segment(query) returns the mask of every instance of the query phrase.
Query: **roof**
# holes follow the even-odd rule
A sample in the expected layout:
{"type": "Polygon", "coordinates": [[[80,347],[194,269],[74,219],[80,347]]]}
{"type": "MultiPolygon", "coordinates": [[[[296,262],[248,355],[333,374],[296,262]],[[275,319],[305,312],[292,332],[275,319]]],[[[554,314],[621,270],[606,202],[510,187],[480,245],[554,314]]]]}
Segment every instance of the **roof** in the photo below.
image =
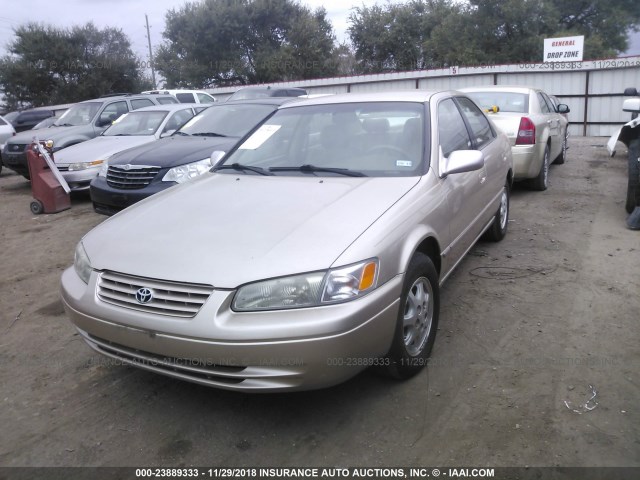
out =
{"type": "Polygon", "coordinates": [[[488,92],[495,91],[500,92],[517,93],[528,94],[532,91],[538,91],[539,89],[532,87],[523,86],[519,85],[486,85],[488,86],[471,87],[461,88],[458,90],[464,93],[483,92],[488,92]]]}
{"type": "MultiPolygon", "coordinates": [[[[432,96],[437,92],[422,90],[412,90],[410,91],[382,92],[368,93],[349,93],[326,96],[309,99],[299,99],[295,105],[324,105],[343,103],[376,102],[416,102],[421,103],[429,101],[432,96]]],[[[294,105],[286,105],[288,107],[294,105]]]]}
{"type": "Polygon", "coordinates": [[[143,111],[167,111],[171,112],[185,109],[190,108],[202,108],[203,105],[207,105],[209,104],[187,103],[171,103],[173,104],[156,105],[140,108],[133,110],[127,113],[143,111]]]}

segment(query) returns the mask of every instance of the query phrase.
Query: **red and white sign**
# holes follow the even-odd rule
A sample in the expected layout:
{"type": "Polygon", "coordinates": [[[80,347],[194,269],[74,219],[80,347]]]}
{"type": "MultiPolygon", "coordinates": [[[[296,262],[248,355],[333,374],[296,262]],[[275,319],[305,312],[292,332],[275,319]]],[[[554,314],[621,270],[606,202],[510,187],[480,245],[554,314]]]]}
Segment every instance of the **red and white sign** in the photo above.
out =
{"type": "Polygon", "coordinates": [[[583,61],[584,42],[584,36],[575,36],[573,37],[567,37],[544,39],[544,53],[543,62],[558,62],[583,61]]]}

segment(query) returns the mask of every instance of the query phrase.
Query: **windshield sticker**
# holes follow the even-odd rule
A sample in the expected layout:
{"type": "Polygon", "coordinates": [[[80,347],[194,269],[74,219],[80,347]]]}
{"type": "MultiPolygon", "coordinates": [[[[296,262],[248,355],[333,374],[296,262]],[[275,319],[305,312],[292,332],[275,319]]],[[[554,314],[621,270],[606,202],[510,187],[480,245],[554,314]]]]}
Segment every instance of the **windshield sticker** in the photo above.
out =
{"type": "Polygon", "coordinates": [[[396,162],[396,166],[399,167],[412,167],[412,161],[401,160],[397,160],[396,162]]]}
{"type": "Polygon", "coordinates": [[[280,129],[282,125],[263,125],[240,146],[239,149],[247,149],[254,150],[258,148],[280,129]]]}

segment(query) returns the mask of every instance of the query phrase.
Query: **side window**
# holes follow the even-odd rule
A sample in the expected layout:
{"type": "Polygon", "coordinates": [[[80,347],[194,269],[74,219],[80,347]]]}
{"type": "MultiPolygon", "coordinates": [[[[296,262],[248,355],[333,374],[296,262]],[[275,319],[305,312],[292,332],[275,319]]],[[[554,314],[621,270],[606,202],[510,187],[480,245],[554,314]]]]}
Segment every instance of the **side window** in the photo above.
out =
{"type": "Polygon", "coordinates": [[[110,124],[122,115],[128,112],[128,107],[126,101],[118,101],[110,104],[106,106],[100,115],[97,124],[99,126],[104,126],[110,124]]]}
{"type": "Polygon", "coordinates": [[[470,126],[477,149],[481,149],[485,145],[491,141],[495,136],[487,119],[475,104],[469,99],[462,97],[458,97],[457,100],[461,108],[463,114],[470,126]]]}
{"type": "Polygon", "coordinates": [[[457,107],[452,99],[448,99],[441,102],[438,106],[438,127],[439,143],[444,156],[448,157],[451,152],[458,150],[467,150],[472,148],[472,143],[469,136],[464,122],[457,107]]]}
{"type": "Polygon", "coordinates": [[[151,100],[147,99],[133,99],[135,100],[131,100],[131,104],[132,110],[134,110],[145,107],[153,106],[154,104],[151,100]]]}
{"type": "Polygon", "coordinates": [[[547,94],[542,92],[541,94],[544,99],[546,102],[551,112],[556,112],[556,105],[547,94]]]}
{"type": "Polygon", "coordinates": [[[163,134],[169,131],[176,130],[189,120],[193,115],[191,109],[185,109],[174,113],[165,126],[162,132],[163,134]]]}
{"type": "Polygon", "coordinates": [[[551,113],[551,110],[548,105],[543,96],[540,92],[537,92],[537,96],[540,106],[541,112],[544,113],[551,113]]]}
{"type": "Polygon", "coordinates": [[[182,103],[196,103],[194,96],[192,93],[178,93],[175,95],[179,102],[182,103]]]}
{"type": "Polygon", "coordinates": [[[175,104],[179,103],[174,97],[169,95],[164,95],[166,96],[160,96],[156,97],[157,102],[162,105],[171,104],[175,104]]]}
{"type": "Polygon", "coordinates": [[[210,96],[206,94],[201,93],[197,93],[197,97],[198,97],[200,103],[214,103],[215,100],[210,96]]]}

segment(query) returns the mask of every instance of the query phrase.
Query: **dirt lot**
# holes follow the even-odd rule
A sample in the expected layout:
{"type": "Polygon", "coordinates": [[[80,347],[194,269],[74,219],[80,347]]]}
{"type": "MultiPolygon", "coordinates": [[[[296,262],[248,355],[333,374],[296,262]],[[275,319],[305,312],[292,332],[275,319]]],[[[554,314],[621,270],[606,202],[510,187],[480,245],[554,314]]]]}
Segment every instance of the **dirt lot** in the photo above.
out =
{"type": "Polygon", "coordinates": [[[78,337],[63,311],[58,295],[60,274],[72,261],[74,247],[85,232],[106,218],[94,213],[87,195],[73,199],[72,209],[57,215],[31,216],[29,183],[5,169],[0,177],[0,306],[1,324],[0,465],[5,466],[294,466],[298,465],[343,466],[640,466],[640,233],[625,229],[624,193],[626,188],[625,151],[609,160],[602,138],[571,138],[568,163],[551,169],[551,189],[540,194],[517,187],[513,192],[510,231],[502,244],[479,243],[442,289],[442,314],[431,366],[416,377],[401,384],[367,372],[338,387],[318,392],[253,396],[204,388],[128,367],[112,365],[91,351],[78,337]]]}

